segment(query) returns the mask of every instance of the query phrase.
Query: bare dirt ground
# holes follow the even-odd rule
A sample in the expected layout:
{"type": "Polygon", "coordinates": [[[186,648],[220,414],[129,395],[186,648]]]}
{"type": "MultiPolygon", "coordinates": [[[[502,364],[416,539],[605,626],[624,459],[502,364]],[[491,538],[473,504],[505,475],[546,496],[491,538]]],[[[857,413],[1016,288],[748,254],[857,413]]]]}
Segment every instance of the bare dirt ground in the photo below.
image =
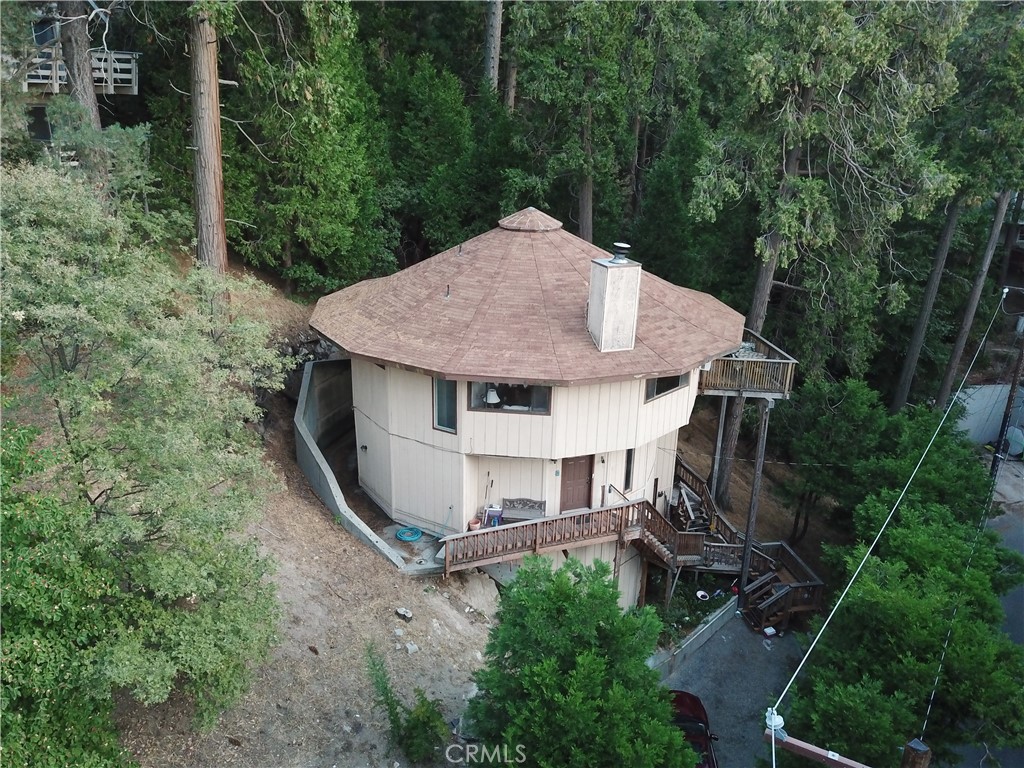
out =
{"type": "MultiPolygon", "coordinates": [[[[290,402],[279,396],[272,403],[266,431],[266,465],[281,481],[281,489],[270,498],[263,517],[247,531],[278,564],[274,579],[282,608],[278,645],[255,674],[251,690],[205,734],[192,730],[190,704],[182,696],[148,709],[123,699],[116,711],[123,742],[143,768],[203,768],[212,766],[371,768],[408,765],[401,753],[389,750],[385,715],[376,707],[365,664],[365,649],[372,644],[386,661],[397,694],[409,703],[417,686],[440,701],[449,720],[459,715],[472,688],[471,675],[480,665],[491,619],[474,608],[466,577],[409,578],[398,573],[390,563],[335,524],[295,464],[290,402]],[[413,619],[407,624],[394,613],[400,607],[412,610],[413,619]]],[[[682,436],[689,463],[702,472],[708,471],[717,421],[715,407],[702,407],[682,436]]],[[[764,542],[787,536],[791,523],[789,510],[772,498],[773,477],[784,475],[786,467],[771,467],[763,485],[756,536],[764,542]]],[[[313,306],[295,303],[276,292],[257,304],[283,333],[291,335],[306,327],[313,306]]],[[[732,490],[738,512],[729,518],[741,528],[745,523],[753,465],[741,448],[732,490]]],[[[814,522],[800,551],[813,565],[818,560],[824,527],[814,522]]],[[[349,502],[359,505],[358,493],[349,502]]]]}
{"type": "MultiPolygon", "coordinates": [[[[118,703],[117,718],[124,744],[143,768],[238,766],[266,768],[319,766],[346,768],[406,765],[402,754],[388,750],[386,717],[376,706],[366,670],[366,650],[371,644],[385,661],[396,693],[410,704],[416,687],[441,701],[447,718],[458,717],[472,688],[471,675],[480,665],[490,623],[486,604],[461,576],[412,579],[402,575],[383,557],[361,544],[332,520],[329,512],[311,491],[294,460],[293,405],[281,395],[271,401],[265,438],[267,466],[280,480],[280,489],[269,499],[264,516],[247,531],[278,564],[274,579],[282,610],[277,648],[255,673],[252,687],[235,708],[223,714],[211,731],[201,734],[192,729],[190,704],[182,695],[147,709],[125,698],[118,703]],[[407,623],[395,614],[397,607],[410,609],[413,619],[407,623]]],[[[312,305],[296,303],[275,292],[254,302],[235,296],[232,301],[271,320],[282,335],[290,336],[307,327],[312,305]]],[[[234,265],[230,271],[236,275],[246,271],[234,265]]]]}

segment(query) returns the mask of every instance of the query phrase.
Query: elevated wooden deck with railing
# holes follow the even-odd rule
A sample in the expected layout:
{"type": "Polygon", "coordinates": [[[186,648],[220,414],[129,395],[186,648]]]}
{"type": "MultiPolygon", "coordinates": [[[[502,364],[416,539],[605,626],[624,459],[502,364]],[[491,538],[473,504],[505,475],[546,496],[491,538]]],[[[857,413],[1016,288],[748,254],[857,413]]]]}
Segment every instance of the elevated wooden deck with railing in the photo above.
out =
{"type": "Polygon", "coordinates": [[[787,399],[791,393],[797,361],[782,350],[749,329],[744,329],[742,347],[735,352],[712,361],[709,370],[700,372],[699,393],[705,395],[757,397],[771,399],[787,399]]]}
{"type": "MultiPolygon", "coordinates": [[[[91,56],[94,90],[100,94],[138,95],[138,74],[137,59],[140,53],[98,49],[90,51],[91,56]]],[[[67,91],[67,71],[63,61],[60,43],[43,49],[33,59],[22,83],[22,91],[54,94],[67,91]]]]}
{"type": "MultiPolygon", "coordinates": [[[[633,544],[646,556],[672,571],[682,569],[738,575],[741,571],[744,537],[719,511],[704,480],[677,453],[675,478],[697,495],[702,513],[711,519],[707,532],[687,531],[645,500],[627,501],[607,507],[486,528],[443,537],[445,575],[483,565],[520,560],[525,556],[613,542],[622,547],[633,544]]],[[[820,609],[824,596],[824,584],[785,542],[751,543],[751,582],[744,590],[746,619],[757,629],[788,623],[792,614],[820,609]]]]}
{"type": "Polygon", "coordinates": [[[521,559],[524,555],[566,550],[609,542],[617,542],[622,545],[643,538],[648,547],[660,555],[667,565],[673,568],[702,561],[704,549],[704,534],[679,531],[655,508],[645,499],[597,509],[486,528],[444,537],[445,574],[478,566],[521,559]]]}

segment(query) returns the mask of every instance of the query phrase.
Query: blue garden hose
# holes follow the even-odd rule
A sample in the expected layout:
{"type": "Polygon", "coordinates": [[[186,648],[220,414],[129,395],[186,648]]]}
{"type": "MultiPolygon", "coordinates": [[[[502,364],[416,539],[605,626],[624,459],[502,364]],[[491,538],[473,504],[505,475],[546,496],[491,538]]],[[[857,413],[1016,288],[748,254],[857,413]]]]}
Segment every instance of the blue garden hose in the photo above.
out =
{"type": "Polygon", "coordinates": [[[419,528],[413,527],[407,527],[401,529],[396,532],[396,538],[401,541],[406,542],[411,542],[419,540],[422,536],[422,532],[419,528]]]}

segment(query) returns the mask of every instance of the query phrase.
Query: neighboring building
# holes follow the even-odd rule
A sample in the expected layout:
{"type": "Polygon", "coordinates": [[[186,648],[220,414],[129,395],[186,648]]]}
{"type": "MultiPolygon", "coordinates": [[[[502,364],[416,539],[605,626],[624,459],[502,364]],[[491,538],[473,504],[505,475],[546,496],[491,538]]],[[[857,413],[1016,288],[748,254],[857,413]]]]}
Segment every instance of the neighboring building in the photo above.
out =
{"type": "MultiPolygon", "coordinates": [[[[47,142],[51,141],[51,130],[46,115],[45,108],[49,98],[58,93],[68,93],[69,89],[66,69],[64,65],[60,35],[61,23],[59,19],[43,15],[33,23],[33,41],[37,47],[21,84],[22,91],[29,94],[29,132],[34,139],[47,142]]],[[[90,49],[94,90],[99,95],[138,95],[138,71],[137,60],[140,54],[136,52],[106,50],[102,48],[90,49]]]]}
{"type": "MultiPolygon", "coordinates": [[[[637,516],[666,517],[676,483],[678,430],[689,423],[703,369],[747,347],[743,316],[708,294],[677,286],[646,272],[623,253],[611,254],[563,230],[561,222],[531,207],[501,220],[497,228],[391,276],[367,280],[319,300],[310,325],[350,357],[360,486],[393,520],[442,536],[464,532],[490,506],[501,507],[502,536],[522,535],[549,520],[584,511],[622,511],[629,500],[636,527],[637,516]]],[[[533,549],[614,562],[625,604],[635,602],[640,589],[643,557],[624,540],[620,530],[590,528],[583,538],[562,535],[534,540],[533,549]]],[[[523,556],[506,550],[478,554],[477,562],[499,562],[523,556]]],[[[576,529],[591,517],[575,515],[576,529]]]]}

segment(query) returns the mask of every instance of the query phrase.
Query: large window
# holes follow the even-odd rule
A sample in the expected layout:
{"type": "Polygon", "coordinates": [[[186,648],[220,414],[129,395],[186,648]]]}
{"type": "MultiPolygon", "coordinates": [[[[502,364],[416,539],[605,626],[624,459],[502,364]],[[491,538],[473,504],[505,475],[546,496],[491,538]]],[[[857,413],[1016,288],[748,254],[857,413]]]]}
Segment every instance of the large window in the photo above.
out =
{"type": "Polygon", "coordinates": [[[550,414],[551,387],[545,386],[497,383],[493,382],[469,382],[469,409],[474,411],[493,410],[539,414],[550,414]]]}
{"type": "Polygon", "coordinates": [[[689,372],[678,376],[661,377],[654,379],[648,379],[646,382],[646,396],[645,400],[649,401],[656,398],[689,385],[689,372]]]}
{"type": "Polygon", "coordinates": [[[456,381],[444,380],[434,378],[434,427],[440,430],[456,433],[457,429],[457,385],[456,381]]]}

